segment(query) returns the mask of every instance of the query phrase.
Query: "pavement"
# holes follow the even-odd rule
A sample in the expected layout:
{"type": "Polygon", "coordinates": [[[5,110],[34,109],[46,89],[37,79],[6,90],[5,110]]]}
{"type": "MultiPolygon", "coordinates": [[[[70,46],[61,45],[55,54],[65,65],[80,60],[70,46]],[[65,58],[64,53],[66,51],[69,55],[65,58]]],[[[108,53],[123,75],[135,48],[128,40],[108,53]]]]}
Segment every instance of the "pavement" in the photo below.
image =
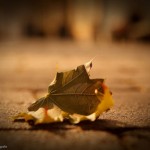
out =
{"type": "Polygon", "coordinates": [[[51,150],[56,149],[75,150],[79,149],[94,150],[100,149],[103,150],[133,150],[150,149],[150,67],[150,44],[138,43],[128,43],[124,42],[120,43],[103,42],[97,43],[82,43],[66,40],[55,40],[49,39],[45,40],[37,39],[23,39],[25,40],[11,41],[0,41],[0,149],[21,150],[29,150],[38,149],[51,150]],[[38,98],[47,92],[47,87],[54,77],[57,71],[62,71],[69,70],[88,61],[96,56],[93,62],[93,67],[91,71],[91,78],[106,78],[106,83],[111,89],[115,103],[114,107],[110,111],[103,113],[97,121],[93,122],[86,121],[75,125],[73,125],[66,121],[62,123],[56,123],[45,125],[32,126],[24,122],[13,122],[12,117],[21,112],[26,112],[29,105],[38,98]]]}

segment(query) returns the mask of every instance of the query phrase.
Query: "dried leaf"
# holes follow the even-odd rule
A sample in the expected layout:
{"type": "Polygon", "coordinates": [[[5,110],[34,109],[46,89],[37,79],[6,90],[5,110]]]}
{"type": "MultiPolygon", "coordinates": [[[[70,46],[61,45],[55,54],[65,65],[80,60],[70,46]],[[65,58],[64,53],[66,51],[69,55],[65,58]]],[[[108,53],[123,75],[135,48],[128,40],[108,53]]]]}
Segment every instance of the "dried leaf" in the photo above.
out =
{"type": "Polygon", "coordinates": [[[92,62],[91,61],[83,65],[79,66],[75,69],[70,71],[57,73],[55,78],[49,86],[48,88],[48,92],[47,96],[41,98],[34,103],[28,107],[29,112],[21,116],[24,117],[25,121],[27,121],[33,117],[35,124],[44,123],[58,122],[62,122],[64,119],[68,119],[73,123],[78,123],[83,120],[89,120],[93,121],[97,118],[98,118],[100,114],[107,110],[112,106],[113,106],[113,102],[111,94],[108,88],[104,84],[104,79],[90,79],[89,77],[89,73],[92,66],[92,62]]]}

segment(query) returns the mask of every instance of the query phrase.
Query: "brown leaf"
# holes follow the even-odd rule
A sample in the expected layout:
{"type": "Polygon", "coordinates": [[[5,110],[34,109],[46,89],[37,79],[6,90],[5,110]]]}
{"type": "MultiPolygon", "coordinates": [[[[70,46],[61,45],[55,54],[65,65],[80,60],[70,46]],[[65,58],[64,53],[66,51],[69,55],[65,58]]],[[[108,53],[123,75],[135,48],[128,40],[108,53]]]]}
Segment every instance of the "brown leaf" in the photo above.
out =
{"type": "MultiPolygon", "coordinates": [[[[78,66],[76,69],[65,72],[61,72],[57,73],[55,78],[49,86],[48,88],[48,92],[47,96],[41,98],[34,103],[28,107],[29,112],[27,113],[22,113],[21,117],[24,117],[25,121],[33,120],[36,124],[42,123],[61,122],[65,119],[69,119],[72,123],[77,123],[81,121],[82,120],[89,120],[93,121],[97,118],[98,118],[100,114],[107,110],[112,106],[113,106],[113,100],[110,92],[108,88],[104,84],[104,79],[90,79],[89,76],[89,72],[92,66],[92,62],[90,61],[84,65],[78,66]]],[[[15,118],[19,118],[19,116],[15,118]]]]}

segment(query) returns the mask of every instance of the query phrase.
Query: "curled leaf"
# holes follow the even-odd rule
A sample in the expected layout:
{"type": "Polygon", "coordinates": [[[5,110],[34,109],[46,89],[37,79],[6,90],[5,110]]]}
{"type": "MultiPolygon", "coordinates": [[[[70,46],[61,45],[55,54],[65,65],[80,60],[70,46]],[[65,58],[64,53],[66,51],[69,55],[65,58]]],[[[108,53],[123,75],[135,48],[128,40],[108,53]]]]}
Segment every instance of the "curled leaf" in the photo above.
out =
{"type": "Polygon", "coordinates": [[[48,88],[48,92],[47,96],[41,98],[34,103],[29,106],[28,109],[29,112],[22,115],[23,118],[24,116],[25,121],[27,121],[33,117],[35,124],[44,123],[58,122],[62,122],[64,119],[68,119],[73,123],[78,123],[83,120],[89,120],[93,121],[99,117],[103,112],[107,110],[111,107],[113,106],[113,100],[110,92],[108,88],[104,84],[104,79],[90,79],[89,77],[89,73],[92,66],[92,62],[90,61],[84,65],[78,66],[76,69],[65,72],[61,72],[57,73],[55,78],[49,86],[48,88]]]}

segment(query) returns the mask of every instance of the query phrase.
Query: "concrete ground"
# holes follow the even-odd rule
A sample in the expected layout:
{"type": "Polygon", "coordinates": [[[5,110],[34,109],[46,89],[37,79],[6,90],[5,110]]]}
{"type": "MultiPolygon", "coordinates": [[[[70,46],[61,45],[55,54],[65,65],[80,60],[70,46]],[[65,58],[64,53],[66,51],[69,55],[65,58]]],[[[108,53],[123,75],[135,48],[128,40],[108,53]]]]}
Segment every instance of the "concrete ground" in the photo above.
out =
{"type": "Polygon", "coordinates": [[[150,44],[134,43],[109,43],[105,42],[99,43],[79,43],[71,41],[47,40],[38,40],[26,40],[0,43],[0,149],[26,150],[41,149],[51,150],[56,149],[75,150],[79,149],[92,150],[98,149],[107,150],[133,150],[150,149],[150,44]],[[95,60],[93,62],[93,68],[91,72],[91,78],[105,78],[107,86],[108,85],[113,93],[113,97],[115,101],[115,106],[110,111],[103,113],[97,121],[93,122],[86,121],[76,125],[73,125],[68,122],[50,124],[33,127],[24,122],[13,122],[12,117],[21,112],[26,112],[29,105],[30,104],[39,97],[47,92],[47,88],[57,71],[62,71],[69,70],[88,61],[96,56],[95,60]]]}

